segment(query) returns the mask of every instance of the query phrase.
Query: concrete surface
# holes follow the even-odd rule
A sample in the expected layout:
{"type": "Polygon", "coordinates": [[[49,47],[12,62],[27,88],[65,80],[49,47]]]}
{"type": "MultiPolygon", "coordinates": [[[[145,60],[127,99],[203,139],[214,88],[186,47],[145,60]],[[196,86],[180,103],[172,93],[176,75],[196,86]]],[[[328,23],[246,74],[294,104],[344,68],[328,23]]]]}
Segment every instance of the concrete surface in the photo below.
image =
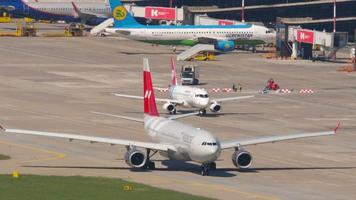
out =
{"type": "MultiPolygon", "coordinates": [[[[233,150],[224,151],[217,162],[218,170],[208,177],[199,176],[199,166],[193,163],[185,163],[165,161],[159,156],[154,156],[158,170],[141,172],[131,171],[122,159],[125,152],[123,147],[31,136],[0,134],[0,152],[11,156],[12,160],[0,161],[0,173],[11,173],[14,169],[22,173],[60,175],[74,175],[116,177],[189,193],[222,199],[356,199],[356,137],[355,133],[356,105],[356,73],[345,73],[337,72],[338,67],[346,64],[324,63],[306,61],[266,60],[262,54],[254,54],[247,52],[235,52],[216,57],[217,61],[201,62],[201,86],[208,89],[231,87],[233,82],[242,84],[244,93],[261,90],[268,79],[272,77],[283,87],[297,90],[305,88],[313,89],[315,93],[311,95],[292,94],[288,95],[258,95],[253,99],[227,103],[223,104],[223,113],[203,118],[195,117],[180,120],[199,127],[203,127],[214,133],[223,140],[227,139],[331,130],[339,120],[343,124],[339,135],[328,137],[308,139],[246,147],[254,155],[254,162],[251,170],[240,172],[233,166],[230,158],[233,150]]],[[[110,92],[121,92],[138,95],[142,93],[142,57],[149,57],[155,86],[166,87],[169,83],[170,73],[168,60],[172,56],[171,47],[157,46],[132,41],[109,38],[0,38],[0,122],[4,127],[86,134],[98,136],[148,141],[141,124],[133,122],[93,114],[89,111],[107,112],[137,117],[142,117],[142,102],[114,97],[110,92]]],[[[211,93],[211,96],[224,97],[241,94],[227,93],[211,93]]],[[[166,94],[157,92],[156,96],[165,97],[166,94]]],[[[178,67],[185,62],[177,62],[178,67]]]]}

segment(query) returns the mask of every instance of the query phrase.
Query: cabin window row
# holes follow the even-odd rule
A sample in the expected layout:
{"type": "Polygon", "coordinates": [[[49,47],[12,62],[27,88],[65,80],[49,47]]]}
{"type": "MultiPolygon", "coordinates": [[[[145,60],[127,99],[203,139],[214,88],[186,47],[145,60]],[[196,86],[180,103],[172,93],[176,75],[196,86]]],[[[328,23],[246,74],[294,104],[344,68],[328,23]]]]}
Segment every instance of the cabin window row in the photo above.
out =
{"type": "MultiPolygon", "coordinates": [[[[74,8],[69,8],[70,7],[66,8],[38,8],[39,10],[44,11],[72,11],[73,9],[74,8]]],[[[110,11],[109,8],[79,8],[80,11],[93,11],[108,12],[110,11]]]]}
{"type": "Polygon", "coordinates": [[[232,32],[216,31],[209,31],[203,32],[199,31],[195,32],[196,31],[179,32],[153,32],[153,31],[150,33],[155,34],[252,34],[252,32],[232,32]]]}

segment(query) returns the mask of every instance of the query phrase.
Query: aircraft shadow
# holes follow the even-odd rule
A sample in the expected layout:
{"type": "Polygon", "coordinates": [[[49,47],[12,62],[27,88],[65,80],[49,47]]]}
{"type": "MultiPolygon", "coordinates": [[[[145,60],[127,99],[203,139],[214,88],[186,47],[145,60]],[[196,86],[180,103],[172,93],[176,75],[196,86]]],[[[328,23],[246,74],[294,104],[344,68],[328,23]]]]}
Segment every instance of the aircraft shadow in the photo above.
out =
{"type": "MultiPolygon", "coordinates": [[[[183,161],[169,160],[165,160],[160,163],[168,168],[157,169],[161,171],[185,171],[200,175],[201,171],[200,173],[201,166],[198,164],[192,163],[188,163],[183,161]]],[[[211,170],[209,176],[218,177],[232,177],[236,176],[236,175],[224,170],[218,168],[215,170],[211,170]]]]}
{"type": "Polygon", "coordinates": [[[239,115],[243,116],[241,115],[260,115],[263,113],[209,113],[204,116],[205,117],[215,117],[226,116],[239,115]]]}
{"type": "MultiPolygon", "coordinates": [[[[248,115],[260,115],[264,113],[235,113],[229,112],[231,113],[208,113],[204,116],[202,117],[215,117],[226,116],[239,115],[243,116],[248,115]]],[[[178,114],[176,115],[192,113],[194,112],[198,112],[195,110],[178,110],[177,112],[178,114]]],[[[123,113],[127,114],[142,114],[142,112],[138,111],[130,111],[126,112],[123,113]]],[[[163,112],[159,114],[166,116],[167,117],[172,116],[174,116],[167,113],[163,112]]],[[[198,114],[197,115],[198,117],[198,114]]]]}

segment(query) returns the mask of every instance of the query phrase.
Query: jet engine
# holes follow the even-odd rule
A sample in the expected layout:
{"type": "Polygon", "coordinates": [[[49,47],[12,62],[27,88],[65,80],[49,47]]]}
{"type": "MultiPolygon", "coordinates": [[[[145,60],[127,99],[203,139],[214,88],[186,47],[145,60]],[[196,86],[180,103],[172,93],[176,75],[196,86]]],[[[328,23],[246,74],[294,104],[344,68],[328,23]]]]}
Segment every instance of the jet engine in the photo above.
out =
{"type": "Polygon", "coordinates": [[[215,102],[214,102],[210,105],[209,110],[210,108],[211,112],[215,112],[215,113],[220,111],[221,109],[221,105],[219,103],[215,102]]]}
{"type": "Polygon", "coordinates": [[[241,169],[246,169],[250,167],[252,163],[252,157],[250,153],[244,150],[238,150],[234,152],[232,156],[232,161],[235,166],[241,169]]]}
{"type": "Polygon", "coordinates": [[[233,41],[223,40],[219,40],[221,41],[217,41],[215,44],[215,49],[221,51],[225,52],[229,51],[233,51],[235,48],[235,42],[233,41]]]}
{"type": "Polygon", "coordinates": [[[8,6],[0,5],[0,11],[10,12],[15,10],[15,7],[13,6],[8,6]]]}
{"type": "Polygon", "coordinates": [[[145,154],[141,151],[135,149],[131,149],[127,151],[125,155],[125,160],[128,165],[134,168],[138,168],[142,167],[146,164],[147,158],[145,154]]]}
{"type": "Polygon", "coordinates": [[[163,109],[167,110],[169,112],[173,112],[175,109],[175,105],[170,103],[171,102],[168,102],[163,105],[163,109]]]}

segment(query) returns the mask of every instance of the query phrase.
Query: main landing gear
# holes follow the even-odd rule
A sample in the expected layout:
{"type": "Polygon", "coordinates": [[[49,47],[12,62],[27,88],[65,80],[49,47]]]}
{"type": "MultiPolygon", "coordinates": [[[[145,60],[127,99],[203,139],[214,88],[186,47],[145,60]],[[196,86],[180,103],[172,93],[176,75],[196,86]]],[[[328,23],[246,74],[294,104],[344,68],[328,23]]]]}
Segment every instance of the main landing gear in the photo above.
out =
{"type": "Polygon", "coordinates": [[[201,175],[203,176],[207,176],[209,175],[211,170],[216,170],[216,163],[214,162],[210,162],[212,163],[203,163],[201,167],[201,175]]]}
{"type": "Polygon", "coordinates": [[[146,155],[147,159],[145,164],[142,168],[142,169],[153,170],[155,169],[155,163],[149,159],[154,156],[158,151],[152,151],[153,152],[151,155],[151,150],[150,149],[146,149],[146,155]]]}
{"type": "Polygon", "coordinates": [[[206,109],[203,109],[199,111],[199,115],[202,116],[206,116],[206,112],[207,114],[206,109]]]}

